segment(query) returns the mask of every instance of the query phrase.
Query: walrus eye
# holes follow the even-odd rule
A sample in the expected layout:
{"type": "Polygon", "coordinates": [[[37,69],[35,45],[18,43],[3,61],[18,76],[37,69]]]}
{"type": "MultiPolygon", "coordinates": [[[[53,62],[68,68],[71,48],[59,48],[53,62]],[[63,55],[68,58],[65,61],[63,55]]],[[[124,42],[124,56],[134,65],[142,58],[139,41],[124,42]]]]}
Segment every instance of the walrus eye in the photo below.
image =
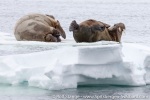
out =
{"type": "Polygon", "coordinates": [[[103,25],[101,28],[102,32],[105,28],[103,25]]]}
{"type": "Polygon", "coordinates": [[[100,31],[104,31],[105,27],[106,26],[96,26],[95,29],[100,31]]]}

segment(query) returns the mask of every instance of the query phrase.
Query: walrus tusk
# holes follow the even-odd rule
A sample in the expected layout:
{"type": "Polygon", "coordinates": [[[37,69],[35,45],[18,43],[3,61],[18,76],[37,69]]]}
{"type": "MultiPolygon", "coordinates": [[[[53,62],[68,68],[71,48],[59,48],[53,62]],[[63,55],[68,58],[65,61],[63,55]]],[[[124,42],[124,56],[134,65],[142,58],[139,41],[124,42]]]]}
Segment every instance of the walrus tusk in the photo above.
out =
{"type": "Polygon", "coordinates": [[[109,26],[108,30],[111,31],[114,29],[114,26],[110,27],[109,26]]]}
{"type": "Polygon", "coordinates": [[[124,28],[122,32],[126,35],[126,30],[124,28]]]}

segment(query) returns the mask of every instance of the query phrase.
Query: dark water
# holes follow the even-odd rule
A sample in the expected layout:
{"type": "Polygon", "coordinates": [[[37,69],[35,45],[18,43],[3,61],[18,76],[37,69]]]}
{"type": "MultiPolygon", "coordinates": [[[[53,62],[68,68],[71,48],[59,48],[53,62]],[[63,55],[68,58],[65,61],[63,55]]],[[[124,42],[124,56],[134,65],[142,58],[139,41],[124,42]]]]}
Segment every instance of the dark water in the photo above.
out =
{"type": "Polygon", "coordinates": [[[81,87],[81,86],[76,89],[57,90],[53,91],[40,89],[31,87],[29,87],[25,84],[20,85],[18,86],[14,86],[1,84],[0,87],[0,100],[148,100],[150,99],[149,95],[150,91],[150,86],[136,87],[110,86],[87,86],[81,87]]]}

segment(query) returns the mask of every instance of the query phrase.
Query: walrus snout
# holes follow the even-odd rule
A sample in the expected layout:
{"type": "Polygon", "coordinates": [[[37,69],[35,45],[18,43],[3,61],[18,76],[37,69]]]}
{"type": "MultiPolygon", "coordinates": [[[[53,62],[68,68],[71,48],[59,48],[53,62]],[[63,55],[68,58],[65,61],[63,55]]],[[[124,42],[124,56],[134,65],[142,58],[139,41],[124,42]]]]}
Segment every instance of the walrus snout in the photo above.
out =
{"type": "Polygon", "coordinates": [[[114,24],[114,26],[108,28],[109,33],[112,38],[112,40],[117,42],[121,42],[121,40],[122,34],[125,29],[125,24],[123,23],[118,23],[114,24]]]}
{"type": "Polygon", "coordinates": [[[53,36],[58,38],[59,36],[60,38],[60,34],[52,34],[53,36]]]}
{"type": "Polygon", "coordinates": [[[59,37],[60,36],[60,32],[56,29],[53,29],[53,31],[52,35],[55,37],[59,37]]]}
{"type": "Polygon", "coordinates": [[[79,28],[79,26],[75,20],[73,20],[70,25],[69,27],[69,31],[72,31],[80,29],[79,28]]]}
{"type": "Polygon", "coordinates": [[[45,41],[48,42],[57,42],[57,38],[53,36],[51,35],[53,34],[47,34],[45,37],[45,41]]]}
{"type": "Polygon", "coordinates": [[[61,36],[60,32],[56,29],[53,29],[53,31],[52,35],[55,39],[56,37],[57,42],[61,42],[60,36],[61,36]]]}

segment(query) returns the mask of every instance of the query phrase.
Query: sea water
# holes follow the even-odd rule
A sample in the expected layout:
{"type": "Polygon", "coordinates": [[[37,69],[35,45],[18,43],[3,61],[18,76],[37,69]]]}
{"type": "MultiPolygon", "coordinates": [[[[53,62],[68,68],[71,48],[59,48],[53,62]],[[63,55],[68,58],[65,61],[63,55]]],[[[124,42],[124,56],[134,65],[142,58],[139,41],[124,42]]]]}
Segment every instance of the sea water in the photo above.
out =
{"type": "MultiPolygon", "coordinates": [[[[150,14],[150,0],[121,0],[123,1],[117,0],[77,0],[67,0],[63,1],[59,0],[32,0],[34,1],[28,0],[23,1],[21,0],[10,0],[4,1],[0,0],[0,6],[1,10],[0,17],[1,22],[0,27],[0,31],[4,32],[4,37],[7,33],[11,34],[10,38],[7,37],[5,42],[0,44],[0,56],[4,56],[18,54],[29,54],[31,53],[45,51],[53,49],[58,49],[54,47],[49,47],[45,45],[31,45],[23,43],[25,45],[19,44],[9,42],[13,40],[13,29],[17,20],[22,16],[29,13],[34,13],[34,12],[38,13],[51,14],[55,16],[61,22],[62,26],[66,32],[68,38],[72,40],[72,33],[68,31],[68,27],[72,20],[76,20],[79,23],[84,20],[92,18],[98,20],[108,23],[112,25],[115,23],[121,22],[125,23],[126,27],[126,34],[124,34],[122,38],[122,42],[132,42],[141,44],[149,46],[150,41],[149,39],[150,37],[149,32],[150,28],[149,26],[150,18],[149,20],[150,14]]],[[[51,90],[43,89],[32,87],[28,87],[28,82],[23,82],[18,85],[6,84],[0,84],[0,99],[3,100],[50,100],[52,99],[57,100],[62,99],[66,100],[75,99],[82,100],[86,99],[91,100],[104,100],[102,99],[110,100],[114,99],[115,100],[132,100],[130,99],[139,100],[149,100],[150,87],[149,85],[145,86],[136,87],[128,86],[113,86],[105,85],[99,86],[101,85],[91,86],[80,86],[77,88],[71,89],[55,90],[51,90]]]]}
{"type": "Polygon", "coordinates": [[[1,100],[149,100],[149,98],[150,86],[136,87],[111,86],[91,86],[81,87],[73,89],[58,90],[52,91],[45,90],[31,87],[29,87],[24,84],[23,84],[20,86],[13,86],[1,84],[0,87],[0,94],[1,100]]]}

